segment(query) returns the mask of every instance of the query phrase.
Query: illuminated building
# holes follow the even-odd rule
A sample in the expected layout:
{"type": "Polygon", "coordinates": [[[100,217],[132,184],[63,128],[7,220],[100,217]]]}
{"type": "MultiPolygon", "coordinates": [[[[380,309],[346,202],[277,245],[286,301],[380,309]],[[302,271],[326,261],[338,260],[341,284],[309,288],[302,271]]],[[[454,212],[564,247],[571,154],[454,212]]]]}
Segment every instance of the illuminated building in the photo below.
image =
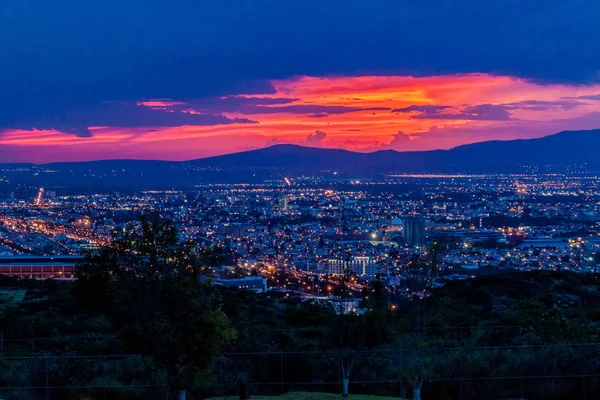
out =
{"type": "Polygon", "coordinates": [[[352,257],[352,259],[348,261],[333,259],[328,260],[328,273],[332,275],[343,275],[347,272],[356,274],[358,276],[375,276],[377,273],[377,264],[369,257],[352,257]]]}
{"type": "Polygon", "coordinates": [[[257,293],[263,293],[267,291],[267,279],[259,276],[251,276],[238,279],[216,279],[213,281],[215,285],[220,285],[226,287],[234,287],[239,289],[243,289],[253,291],[257,293]]]}
{"type": "Polygon", "coordinates": [[[373,260],[369,257],[353,257],[348,263],[349,271],[354,273],[359,276],[375,276],[377,273],[377,266],[373,260]]]}
{"type": "Polygon", "coordinates": [[[75,265],[83,259],[83,257],[77,256],[64,256],[56,257],[34,256],[15,256],[11,257],[0,257],[0,273],[1,275],[33,279],[53,279],[66,280],[74,278],[74,273],[75,265]]]}
{"type": "Polygon", "coordinates": [[[346,263],[344,260],[330,259],[327,264],[328,266],[328,274],[333,275],[344,275],[346,271],[346,263]]]}

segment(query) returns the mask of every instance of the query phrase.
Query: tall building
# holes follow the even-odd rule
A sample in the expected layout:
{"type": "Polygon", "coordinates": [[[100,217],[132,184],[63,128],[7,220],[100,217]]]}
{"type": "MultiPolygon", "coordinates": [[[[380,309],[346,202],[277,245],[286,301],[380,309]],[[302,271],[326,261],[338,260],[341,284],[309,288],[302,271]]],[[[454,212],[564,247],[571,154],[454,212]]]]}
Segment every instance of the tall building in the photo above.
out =
{"type": "Polygon", "coordinates": [[[283,193],[285,194],[281,194],[279,198],[277,200],[276,209],[277,209],[281,211],[286,211],[289,209],[288,198],[287,194],[283,193]]]}
{"type": "Polygon", "coordinates": [[[420,217],[406,217],[403,222],[403,229],[405,241],[408,244],[412,246],[425,244],[425,222],[424,218],[420,217]]]}

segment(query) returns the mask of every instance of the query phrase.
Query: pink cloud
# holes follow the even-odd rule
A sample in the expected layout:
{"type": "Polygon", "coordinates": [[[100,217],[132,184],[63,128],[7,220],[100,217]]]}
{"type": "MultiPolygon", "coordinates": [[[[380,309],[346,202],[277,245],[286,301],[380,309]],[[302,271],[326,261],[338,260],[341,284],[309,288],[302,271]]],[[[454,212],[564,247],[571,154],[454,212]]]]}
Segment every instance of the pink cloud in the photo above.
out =
{"type": "Polygon", "coordinates": [[[320,147],[338,147],[361,151],[372,151],[377,149],[418,150],[445,148],[485,140],[537,137],[567,129],[588,129],[600,127],[600,86],[541,85],[511,77],[480,74],[419,77],[406,76],[302,77],[272,81],[273,92],[261,94],[240,94],[215,98],[189,99],[150,99],[129,103],[105,103],[101,106],[67,111],[60,115],[29,121],[21,121],[18,127],[0,127],[0,153],[6,161],[51,161],[114,158],[150,158],[182,160],[214,155],[280,143],[294,143],[320,147]]]}

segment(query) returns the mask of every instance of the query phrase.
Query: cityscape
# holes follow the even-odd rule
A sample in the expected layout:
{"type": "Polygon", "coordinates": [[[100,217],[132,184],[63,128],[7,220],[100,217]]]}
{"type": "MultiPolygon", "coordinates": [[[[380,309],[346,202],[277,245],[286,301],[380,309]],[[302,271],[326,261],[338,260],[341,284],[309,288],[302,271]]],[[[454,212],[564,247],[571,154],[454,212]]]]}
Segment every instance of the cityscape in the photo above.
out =
{"type": "Polygon", "coordinates": [[[123,230],[139,216],[156,211],[177,225],[181,241],[190,241],[200,248],[220,247],[227,255],[227,262],[213,276],[218,279],[230,279],[236,274],[252,274],[266,278],[268,290],[288,290],[305,297],[331,295],[331,284],[348,269],[358,284],[373,281],[377,275],[384,278],[389,290],[407,290],[401,286],[411,273],[406,266],[415,257],[429,261],[434,251],[440,273],[432,284],[442,286],[445,280],[461,279],[508,270],[528,271],[537,270],[597,272],[600,249],[600,178],[591,171],[584,173],[503,175],[499,174],[425,174],[393,175],[381,180],[332,180],[325,182],[319,177],[294,177],[261,184],[202,184],[192,191],[144,191],[137,193],[107,193],[62,195],[59,191],[40,188],[33,197],[20,198],[11,193],[1,202],[0,255],[4,263],[2,274],[31,278],[38,277],[72,279],[75,262],[87,253],[109,242],[114,233],[123,230]],[[27,267],[58,264],[61,259],[68,270],[34,270],[27,267]]]}
{"type": "Polygon", "coordinates": [[[600,28],[600,3],[595,0],[476,0],[425,2],[398,0],[240,0],[167,2],[163,0],[45,1],[0,1],[0,396],[5,400],[600,400],[600,28]]]}

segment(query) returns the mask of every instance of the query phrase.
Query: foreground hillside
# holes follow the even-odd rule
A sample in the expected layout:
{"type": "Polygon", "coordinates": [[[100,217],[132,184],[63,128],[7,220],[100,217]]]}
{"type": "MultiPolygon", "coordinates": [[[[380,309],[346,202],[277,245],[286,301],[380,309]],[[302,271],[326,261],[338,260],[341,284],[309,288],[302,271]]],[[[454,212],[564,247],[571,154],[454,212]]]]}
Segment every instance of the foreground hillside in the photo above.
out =
{"type": "MultiPolygon", "coordinates": [[[[351,357],[355,366],[350,376],[350,399],[375,400],[403,397],[412,398],[415,373],[423,378],[422,395],[424,399],[481,399],[522,398],[535,399],[594,398],[600,395],[600,383],[593,378],[600,355],[597,325],[600,321],[600,282],[595,276],[563,272],[534,271],[523,273],[512,272],[452,282],[435,291],[418,313],[427,323],[421,327],[417,348],[410,344],[414,338],[409,322],[415,315],[411,306],[401,305],[394,312],[378,307],[358,320],[340,320],[323,304],[219,288],[215,294],[220,300],[220,308],[237,332],[210,374],[200,376],[190,389],[188,398],[235,399],[240,379],[245,380],[252,398],[324,400],[339,398],[340,379],[338,363],[351,357]],[[337,335],[342,332],[350,334],[340,348],[337,335]]],[[[0,280],[0,324],[4,339],[4,354],[12,359],[0,359],[0,387],[28,387],[45,378],[46,370],[37,366],[49,356],[48,372],[52,389],[50,399],[103,399],[160,399],[164,375],[153,368],[151,360],[134,355],[109,313],[97,304],[91,308],[83,302],[73,282],[0,280]],[[73,385],[87,389],[67,389],[73,385]]],[[[4,399],[37,399],[36,394],[24,389],[2,391],[4,399]]],[[[375,286],[373,298],[382,295],[375,286]]]]}

